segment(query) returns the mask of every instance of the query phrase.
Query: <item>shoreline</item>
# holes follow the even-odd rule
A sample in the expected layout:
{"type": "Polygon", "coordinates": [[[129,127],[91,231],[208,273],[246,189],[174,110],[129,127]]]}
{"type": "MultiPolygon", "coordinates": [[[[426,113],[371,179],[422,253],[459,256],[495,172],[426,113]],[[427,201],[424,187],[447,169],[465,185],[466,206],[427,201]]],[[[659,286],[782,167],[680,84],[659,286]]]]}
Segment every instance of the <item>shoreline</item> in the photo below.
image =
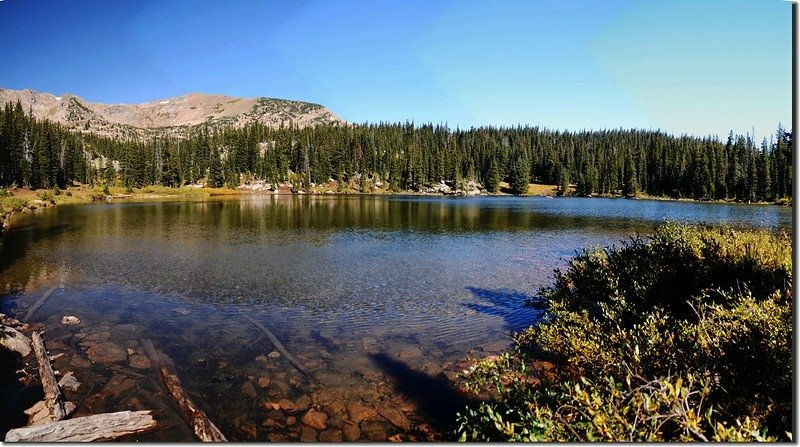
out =
{"type": "Polygon", "coordinates": [[[395,192],[388,190],[378,190],[367,192],[352,190],[338,191],[317,187],[310,190],[295,190],[290,187],[281,187],[276,190],[261,189],[192,187],[186,186],[178,187],[148,186],[134,189],[132,193],[124,187],[109,187],[110,196],[99,192],[97,187],[92,189],[85,186],[70,187],[56,195],[50,190],[33,190],[26,188],[17,188],[9,191],[12,195],[4,197],[0,196],[0,239],[9,230],[16,215],[30,212],[40,208],[48,208],[65,204],[85,204],[106,201],[144,202],[149,200],[176,199],[205,199],[214,197],[247,196],[292,196],[297,195],[322,196],[417,196],[450,197],[570,197],[649,200],[672,202],[719,204],[793,206],[791,197],[771,202],[748,202],[726,199],[703,200],[699,199],[643,195],[632,197],[608,194],[583,196],[578,195],[558,196],[555,192],[556,185],[530,184],[528,193],[524,195],[517,195],[505,192],[494,193],[482,192],[470,194],[460,191],[446,193],[442,192],[416,191],[406,190],[395,192]]]}

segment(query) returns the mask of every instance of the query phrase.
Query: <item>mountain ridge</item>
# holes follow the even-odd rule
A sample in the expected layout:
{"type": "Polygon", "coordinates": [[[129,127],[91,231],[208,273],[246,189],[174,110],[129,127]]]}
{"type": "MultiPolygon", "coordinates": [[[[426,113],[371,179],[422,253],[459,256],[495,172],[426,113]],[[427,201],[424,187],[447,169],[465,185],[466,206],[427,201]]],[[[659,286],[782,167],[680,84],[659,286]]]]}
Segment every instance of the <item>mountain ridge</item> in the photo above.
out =
{"type": "Polygon", "coordinates": [[[265,97],[247,98],[197,92],[133,104],[91,102],[71,93],[59,95],[27,89],[17,90],[0,88],[0,104],[20,102],[26,113],[30,110],[36,118],[57,122],[72,130],[107,136],[139,139],[162,135],[182,136],[191,128],[203,125],[214,126],[232,125],[238,127],[254,122],[260,122],[272,128],[291,125],[302,127],[321,125],[347,125],[345,121],[322,105],[308,102],[265,97]]]}

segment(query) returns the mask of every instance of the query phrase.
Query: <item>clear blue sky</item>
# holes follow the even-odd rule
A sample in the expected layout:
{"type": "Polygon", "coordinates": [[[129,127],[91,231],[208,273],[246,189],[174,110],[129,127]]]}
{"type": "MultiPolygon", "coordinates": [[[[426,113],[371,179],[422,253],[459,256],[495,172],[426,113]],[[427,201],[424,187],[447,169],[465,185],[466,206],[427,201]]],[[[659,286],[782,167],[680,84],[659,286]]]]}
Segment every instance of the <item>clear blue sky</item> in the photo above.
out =
{"type": "Polygon", "coordinates": [[[59,94],[70,92],[99,103],[140,102],[198,91],[239,96],[268,96],[322,103],[350,122],[406,121],[445,123],[454,126],[531,124],[559,129],[658,128],[675,133],[727,135],[729,130],[745,133],[755,126],[757,138],[773,132],[779,120],[791,128],[791,4],[780,0],[599,1],[423,0],[225,1],[73,1],[1,0],[0,5],[0,88],[27,88],[59,94]]]}

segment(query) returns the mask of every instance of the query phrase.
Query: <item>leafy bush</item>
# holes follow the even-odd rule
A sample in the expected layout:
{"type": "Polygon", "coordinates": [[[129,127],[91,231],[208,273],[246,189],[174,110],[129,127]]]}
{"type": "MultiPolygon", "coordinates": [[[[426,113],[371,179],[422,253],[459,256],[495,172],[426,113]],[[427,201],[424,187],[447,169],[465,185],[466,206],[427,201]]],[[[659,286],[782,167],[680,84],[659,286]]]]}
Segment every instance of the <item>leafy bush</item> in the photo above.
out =
{"type": "Polygon", "coordinates": [[[58,196],[62,194],[62,192],[60,188],[56,185],[53,189],[52,191],[54,196],[58,196]]]}
{"type": "Polygon", "coordinates": [[[22,198],[16,197],[4,197],[0,203],[1,207],[4,212],[18,212],[23,210],[28,204],[26,200],[22,198]]]}
{"type": "Polygon", "coordinates": [[[54,202],[55,200],[55,196],[52,190],[42,190],[37,192],[37,196],[43,201],[48,202],[54,202]]]}
{"type": "Polygon", "coordinates": [[[516,348],[505,356],[480,362],[465,373],[467,389],[493,396],[493,400],[459,414],[461,440],[578,441],[748,441],[785,439],[791,429],[792,325],[792,256],[790,236],[762,231],[665,225],[648,238],[635,238],[621,247],[587,251],[572,260],[566,272],[556,272],[556,284],[541,291],[539,304],[548,310],[547,320],[516,335],[516,348]],[[544,358],[560,366],[550,372],[537,367],[544,358]]]}
{"type": "Polygon", "coordinates": [[[103,191],[102,191],[105,196],[110,196],[111,194],[110,190],[108,186],[109,185],[104,185],[103,191]]]}

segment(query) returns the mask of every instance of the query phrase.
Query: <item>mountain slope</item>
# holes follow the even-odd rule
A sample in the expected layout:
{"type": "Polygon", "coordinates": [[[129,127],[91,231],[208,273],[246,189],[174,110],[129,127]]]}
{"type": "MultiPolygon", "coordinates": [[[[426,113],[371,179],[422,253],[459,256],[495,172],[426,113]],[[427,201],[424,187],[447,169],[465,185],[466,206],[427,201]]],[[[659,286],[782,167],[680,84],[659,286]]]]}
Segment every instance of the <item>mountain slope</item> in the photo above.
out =
{"type": "Polygon", "coordinates": [[[141,138],[164,134],[180,136],[190,127],[206,124],[211,126],[226,125],[240,126],[257,120],[270,127],[294,125],[300,127],[319,125],[341,125],[347,123],[322,105],[296,101],[268,98],[242,98],[219,95],[196,93],[138,104],[111,104],[93,103],[71,94],[57,96],[27,89],[23,90],[0,89],[0,104],[19,101],[26,113],[30,110],[38,118],[58,122],[71,129],[118,137],[141,138]]]}

